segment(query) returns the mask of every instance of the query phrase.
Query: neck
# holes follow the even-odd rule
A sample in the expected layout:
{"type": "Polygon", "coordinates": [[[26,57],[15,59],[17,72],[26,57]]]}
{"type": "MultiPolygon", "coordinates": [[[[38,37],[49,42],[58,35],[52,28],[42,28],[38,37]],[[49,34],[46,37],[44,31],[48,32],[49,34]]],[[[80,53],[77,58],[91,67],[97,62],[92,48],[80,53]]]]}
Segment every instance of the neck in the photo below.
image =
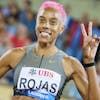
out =
{"type": "Polygon", "coordinates": [[[51,44],[38,42],[37,47],[36,45],[35,51],[37,55],[41,56],[45,55],[43,56],[50,56],[56,53],[57,51],[57,49],[54,43],[51,44]]]}

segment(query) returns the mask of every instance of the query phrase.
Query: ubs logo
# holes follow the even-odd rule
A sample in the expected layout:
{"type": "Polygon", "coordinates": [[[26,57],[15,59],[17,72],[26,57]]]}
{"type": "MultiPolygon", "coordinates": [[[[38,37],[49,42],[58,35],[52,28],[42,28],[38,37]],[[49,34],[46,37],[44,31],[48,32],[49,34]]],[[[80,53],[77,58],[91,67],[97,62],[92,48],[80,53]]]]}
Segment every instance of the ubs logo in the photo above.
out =
{"type": "Polygon", "coordinates": [[[31,75],[39,75],[40,76],[53,78],[54,77],[54,73],[48,70],[46,70],[31,68],[33,69],[30,69],[28,73],[31,75]]]}
{"type": "Polygon", "coordinates": [[[34,68],[30,70],[29,73],[31,75],[36,75],[36,70],[34,68]]]}

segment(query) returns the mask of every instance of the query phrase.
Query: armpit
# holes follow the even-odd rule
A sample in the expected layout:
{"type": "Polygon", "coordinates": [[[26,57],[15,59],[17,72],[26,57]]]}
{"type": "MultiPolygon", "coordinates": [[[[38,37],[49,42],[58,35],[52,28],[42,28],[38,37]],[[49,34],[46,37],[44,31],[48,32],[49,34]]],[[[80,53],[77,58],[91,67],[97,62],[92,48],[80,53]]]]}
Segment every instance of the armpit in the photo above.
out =
{"type": "Polygon", "coordinates": [[[62,60],[64,70],[66,75],[69,80],[72,78],[72,74],[74,73],[74,70],[72,66],[70,57],[68,56],[64,56],[63,61],[62,60]]]}

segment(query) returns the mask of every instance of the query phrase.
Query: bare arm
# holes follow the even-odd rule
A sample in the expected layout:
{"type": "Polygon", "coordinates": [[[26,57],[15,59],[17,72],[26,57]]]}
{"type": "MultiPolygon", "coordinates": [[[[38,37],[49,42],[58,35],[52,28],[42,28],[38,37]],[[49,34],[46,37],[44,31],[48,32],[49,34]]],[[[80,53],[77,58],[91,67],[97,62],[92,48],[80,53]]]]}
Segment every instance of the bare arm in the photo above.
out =
{"type": "Polygon", "coordinates": [[[89,94],[88,92],[89,96],[89,100],[95,100],[93,99],[98,100],[100,100],[100,89],[99,84],[97,80],[97,78],[95,66],[93,67],[91,67],[87,68],[88,77],[89,83],[89,90],[88,88],[89,94]]]}
{"type": "MultiPolygon", "coordinates": [[[[64,57],[63,62],[64,69],[67,77],[69,77],[70,76],[74,81],[77,87],[77,88],[79,91],[84,100],[100,100],[100,95],[99,95],[100,93],[99,88],[99,84],[97,80],[96,69],[95,71],[95,66],[88,66],[88,68],[86,68],[87,73],[87,77],[86,74],[86,73],[84,69],[79,61],[71,57],[64,57]]],[[[100,42],[100,37],[97,37],[96,35],[92,37],[92,25],[93,24],[89,23],[88,35],[85,30],[84,25],[80,26],[82,27],[83,41],[83,59],[85,64],[88,64],[93,62],[95,57],[96,52],[98,45],[100,42]]]]}
{"type": "Polygon", "coordinates": [[[67,76],[68,77],[70,77],[70,79],[73,79],[79,92],[83,98],[84,100],[88,100],[88,82],[86,73],[84,69],[79,61],[72,57],[64,57],[63,62],[64,69],[67,76]]]}
{"type": "Polygon", "coordinates": [[[0,56],[0,77],[2,77],[5,73],[11,69],[10,64],[9,66],[10,62],[9,55],[11,51],[6,52],[1,58],[0,56]]]}
{"type": "Polygon", "coordinates": [[[21,60],[25,53],[25,50],[21,48],[16,48],[18,49],[13,49],[8,51],[1,57],[0,58],[0,77],[1,77],[7,73],[5,72],[7,72],[11,69],[13,69],[20,60],[21,60]]]}
{"type": "MultiPolygon", "coordinates": [[[[93,37],[92,34],[92,22],[89,22],[88,29],[88,34],[85,29],[84,24],[81,24],[81,28],[83,37],[83,60],[85,64],[89,64],[93,62],[94,62],[95,57],[98,46],[100,42],[100,37],[97,37],[96,33],[93,37]]],[[[97,80],[97,77],[95,67],[94,65],[90,66],[90,65],[86,68],[87,72],[89,85],[88,92],[88,100],[100,100],[100,97],[99,84],[97,80]]]]}

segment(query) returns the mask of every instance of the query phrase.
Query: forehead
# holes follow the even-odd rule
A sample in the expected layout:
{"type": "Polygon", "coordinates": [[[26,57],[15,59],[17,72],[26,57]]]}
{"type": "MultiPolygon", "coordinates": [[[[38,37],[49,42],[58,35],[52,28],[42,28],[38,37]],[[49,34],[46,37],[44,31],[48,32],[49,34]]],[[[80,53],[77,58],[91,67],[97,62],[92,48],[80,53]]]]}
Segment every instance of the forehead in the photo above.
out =
{"type": "Polygon", "coordinates": [[[48,18],[52,18],[61,19],[61,16],[59,12],[54,8],[46,7],[48,8],[46,8],[39,10],[38,17],[41,16],[48,18]]]}

